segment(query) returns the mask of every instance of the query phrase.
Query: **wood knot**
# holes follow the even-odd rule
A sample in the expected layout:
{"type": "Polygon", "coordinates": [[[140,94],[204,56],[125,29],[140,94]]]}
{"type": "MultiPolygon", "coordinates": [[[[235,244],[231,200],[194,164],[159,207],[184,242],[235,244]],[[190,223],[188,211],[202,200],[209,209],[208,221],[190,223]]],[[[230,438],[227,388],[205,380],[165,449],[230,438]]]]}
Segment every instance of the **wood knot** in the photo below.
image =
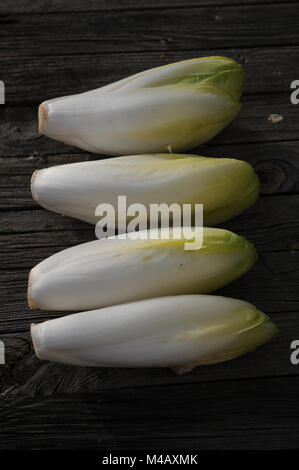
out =
{"type": "Polygon", "coordinates": [[[256,165],[255,170],[258,176],[261,186],[261,194],[271,194],[278,191],[286,180],[287,180],[287,176],[283,168],[275,162],[265,161],[256,165]]]}

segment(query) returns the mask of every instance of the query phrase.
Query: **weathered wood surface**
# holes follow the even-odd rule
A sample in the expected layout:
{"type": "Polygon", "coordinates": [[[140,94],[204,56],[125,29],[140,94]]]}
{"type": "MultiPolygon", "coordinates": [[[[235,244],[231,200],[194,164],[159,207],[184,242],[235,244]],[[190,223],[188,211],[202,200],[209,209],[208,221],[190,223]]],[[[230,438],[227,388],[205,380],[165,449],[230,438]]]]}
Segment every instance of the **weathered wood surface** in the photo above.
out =
{"type": "Polygon", "coordinates": [[[147,69],[190,58],[217,55],[231,57],[244,65],[246,69],[247,79],[245,87],[245,94],[254,94],[288,92],[291,83],[299,73],[299,65],[298,60],[299,46],[286,46],[251,48],[215,48],[206,50],[199,46],[198,48],[192,47],[185,51],[168,50],[163,52],[159,51],[137,53],[133,52],[124,54],[117,52],[108,55],[104,52],[96,53],[91,50],[93,42],[86,52],[78,55],[73,51],[67,54],[50,55],[46,54],[37,56],[31,53],[18,55],[18,51],[6,53],[1,61],[1,77],[6,84],[6,102],[10,104],[18,104],[22,95],[22,105],[36,103],[59,96],[87,91],[147,69]],[[10,76],[12,67],[17,71],[13,81],[10,76]]]}
{"type": "Polygon", "coordinates": [[[66,16],[62,13],[51,15],[38,14],[30,15],[10,15],[2,17],[0,35],[2,53],[13,55],[32,56],[69,54],[97,53],[159,51],[175,50],[182,51],[213,48],[283,46],[297,45],[299,13],[297,4],[291,3],[266,5],[262,2],[253,5],[231,5],[221,9],[217,6],[185,7],[183,2],[179,8],[171,8],[125,9],[120,12],[108,9],[105,14],[90,12],[70,13],[66,16]],[[257,18],[262,19],[262,27],[260,22],[257,18]]]}
{"type": "Polygon", "coordinates": [[[176,385],[171,387],[155,386],[136,389],[109,390],[96,394],[75,394],[71,396],[39,397],[27,401],[4,402],[0,407],[3,420],[0,430],[0,448],[63,449],[147,449],[213,449],[230,449],[297,449],[299,426],[297,400],[299,377],[287,378],[277,378],[213,382],[209,383],[176,385]],[[277,397],[283,394],[286,398],[278,402],[277,397]]]}
{"type": "Polygon", "coordinates": [[[290,103],[290,82],[299,78],[298,58],[299,48],[298,26],[299,8],[295,1],[217,0],[172,0],[117,1],[113,0],[9,1],[0,2],[0,79],[6,83],[6,106],[0,106],[0,246],[0,336],[6,347],[6,366],[0,366],[1,419],[0,449],[99,449],[103,448],[180,449],[196,448],[209,449],[290,449],[298,447],[299,418],[298,393],[299,367],[290,363],[290,341],[299,338],[299,263],[298,240],[299,168],[298,108],[290,103]],[[241,158],[253,164],[261,182],[261,197],[256,205],[223,226],[244,235],[256,244],[260,259],[250,272],[217,293],[250,301],[273,318],[281,333],[269,343],[252,353],[231,362],[196,369],[188,374],[179,377],[170,370],[98,369],[74,367],[39,361],[34,354],[28,330],[29,324],[62,315],[58,312],[29,311],[26,302],[27,279],[30,268],[46,257],[62,249],[94,238],[93,226],[43,210],[32,199],[30,193],[30,176],[35,169],[63,163],[101,158],[38,135],[36,113],[39,102],[56,96],[85,91],[147,68],[190,57],[215,54],[233,57],[245,66],[247,77],[242,111],[230,126],[208,144],[194,151],[202,155],[241,158]],[[282,115],[283,121],[274,125],[268,118],[273,112],[282,115]]]}
{"type": "MultiPolygon", "coordinates": [[[[78,243],[78,240],[83,240],[95,238],[95,232],[93,226],[75,219],[48,212],[37,206],[35,210],[5,211],[0,216],[0,240],[6,253],[0,253],[0,262],[11,263],[10,267],[30,267],[16,256],[17,250],[22,250],[27,247],[30,251],[30,256],[41,256],[38,252],[34,255],[34,250],[42,246],[54,247],[60,244],[65,246],[78,243]],[[32,240],[35,233],[39,235],[38,240],[32,240]]],[[[265,198],[261,197],[257,203],[239,216],[221,225],[223,227],[247,236],[254,243],[264,252],[279,251],[290,251],[298,249],[298,243],[296,239],[299,227],[298,213],[299,195],[276,195],[265,198]],[[279,210],[284,206],[284,212],[279,210]]]]}
{"type": "MultiPolygon", "coordinates": [[[[152,8],[158,9],[184,7],[189,8],[207,6],[217,6],[222,7],[234,5],[244,5],[257,4],[256,0],[199,0],[195,1],[189,0],[159,0],[159,3],[155,0],[138,0],[138,4],[135,0],[56,0],[36,0],[33,2],[29,0],[19,0],[15,3],[10,0],[1,0],[0,9],[0,15],[7,15],[15,13],[37,13],[76,12],[118,10],[131,9],[136,10],[140,10],[152,8]]],[[[262,0],[266,4],[274,4],[295,3],[296,0],[262,0]]]]}

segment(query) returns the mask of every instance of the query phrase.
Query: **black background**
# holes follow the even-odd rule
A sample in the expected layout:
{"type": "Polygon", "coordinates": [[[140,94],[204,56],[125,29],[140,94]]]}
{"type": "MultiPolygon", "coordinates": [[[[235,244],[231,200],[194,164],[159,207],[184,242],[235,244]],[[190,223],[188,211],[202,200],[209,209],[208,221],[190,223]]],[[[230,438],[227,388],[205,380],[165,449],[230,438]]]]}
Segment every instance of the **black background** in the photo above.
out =
{"type": "Polygon", "coordinates": [[[299,257],[298,253],[299,153],[298,140],[299,108],[290,103],[290,82],[299,78],[299,2],[239,0],[139,0],[107,0],[15,1],[1,0],[0,5],[0,78],[6,84],[6,105],[0,105],[0,173],[1,183],[0,264],[0,337],[6,345],[6,366],[0,366],[0,449],[169,449],[296,449],[299,443],[299,367],[290,363],[290,341],[299,339],[298,286],[299,257]],[[253,353],[228,363],[199,368],[183,376],[178,376],[167,370],[94,369],[71,367],[38,361],[33,352],[28,333],[29,324],[59,315],[53,312],[29,311],[26,302],[27,279],[30,268],[46,257],[60,250],[94,238],[94,228],[86,224],[48,212],[37,206],[30,195],[30,178],[33,170],[51,165],[100,158],[37,134],[37,106],[43,100],[100,86],[148,68],[183,59],[210,55],[226,55],[245,65],[247,77],[242,110],[230,126],[212,141],[193,152],[209,156],[237,157],[250,162],[256,170],[262,184],[260,200],[250,210],[224,225],[256,243],[260,259],[251,271],[218,293],[250,301],[272,317],[280,329],[280,335],[253,353]],[[267,118],[274,113],[284,116],[282,122],[274,123],[267,118]]]}

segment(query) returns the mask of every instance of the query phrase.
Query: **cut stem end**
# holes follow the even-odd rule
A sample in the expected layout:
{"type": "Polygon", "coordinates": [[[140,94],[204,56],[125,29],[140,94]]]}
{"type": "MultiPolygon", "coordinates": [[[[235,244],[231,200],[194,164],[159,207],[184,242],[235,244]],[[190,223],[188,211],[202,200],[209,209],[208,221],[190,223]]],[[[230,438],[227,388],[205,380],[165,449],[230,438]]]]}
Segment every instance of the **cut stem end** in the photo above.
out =
{"type": "Polygon", "coordinates": [[[30,296],[30,287],[31,283],[30,281],[31,273],[30,271],[28,280],[27,297],[27,301],[28,305],[31,310],[37,310],[38,308],[38,306],[30,296]]]}
{"type": "Polygon", "coordinates": [[[47,107],[45,104],[41,104],[39,107],[38,111],[39,127],[39,133],[43,134],[46,130],[48,121],[48,114],[47,107]]]}

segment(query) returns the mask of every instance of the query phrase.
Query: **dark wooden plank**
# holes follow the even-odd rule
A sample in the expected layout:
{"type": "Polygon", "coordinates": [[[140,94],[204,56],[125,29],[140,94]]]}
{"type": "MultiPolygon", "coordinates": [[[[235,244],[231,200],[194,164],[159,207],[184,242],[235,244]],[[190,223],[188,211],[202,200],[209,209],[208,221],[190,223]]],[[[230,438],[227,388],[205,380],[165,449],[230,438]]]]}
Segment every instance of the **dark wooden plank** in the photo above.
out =
{"type": "MultiPolygon", "coordinates": [[[[299,251],[293,251],[263,252],[259,250],[259,261],[248,273],[231,284],[219,290],[217,294],[246,300],[254,304],[260,309],[268,313],[295,312],[299,309],[297,288],[299,280],[299,251]]],[[[27,284],[29,268],[46,257],[66,247],[57,245],[48,247],[34,248],[31,243],[27,250],[23,248],[22,253],[16,262],[24,268],[6,269],[0,270],[0,290],[2,302],[0,313],[0,333],[26,332],[30,323],[40,321],[58,316],[66,313],[58,312],[29,311],[26,300],[27,284]],[[27,270],[24,266],[28,266],[27,270]]],[[[39,237],[36,233],[35,240],[39,237]]]]}
{"type": "MultiPolygon", "coordinates": [[[[225,130],[208,143],[208,147],[237,144],[276,142],[288,140],[298,140],[299,115],[297,107],[291,104],[288,93],[283,94],[253,95],[242,97],[243,105],[239,114],[225,130]],[[283,120],[277,124],[268,119],[272,113],[283,115],[283,120]]],[[[37,125],[37,107],[27,106],[5,106],[0,106],[0,156],[21,156],[48,155],[62,153],[83,153],[79,149],[75,149],[62,143],[38,134],[37,125]]],[[[197,151],[202,153],[207,146],[203,146],[197,151]]]]}
{"type": "Polygon", "coordinates": [[[4,55],[1,59],[1,79],[6,83],[6,102],[10,104],[19,103],[19,104],[38,103],[50,98],[84,91],[102,86],[141,71],[185,59],[210,55],[219,55],[233,58],[243,65],[246,71],[247,78],[245,86],[245,93],[289,92],[290,84],[299,73],[299,64],[298,60],[299,46],[288,47],[260,48],[213,49],[206,51],[200,48],[183,51],[172,50],[163,52],[145,52],[141,54],[131,53],[122,54],[92,53],[92,44],[90,52],[80,55],[72,54],[66,55],[62,52],[57,56],[36,56],[24,57],[23,53],[16,57],[17,51],[13,54],[4,55]]]}
{"type": "MultiPolygon", "coordinates": [[[[36,210],[10,211],[3,212],[0,217],[0,240],[5,251],[0,258],[5,263],[9,263],[13,258],[14,250],[30,247],[30,239],[33,251],[42,246],[58,246],[58,239],[61,245],[71,245],[94,237],[94,226],[72,218],[63,216],[40,208],[36,210]],[[38,234],[38,241],[34,238],[34,234],[38,234]]],[[[298,249],[298,217],[299,195],[280,196],[261,198],[254,206],[233,219],[222,224],[223,227],[248,237],[262,252],[273,251],[290,251],[298,249]]],[[[17,259],[19,263],[19,256],[16,256],[17,259]]]]}
{"type": "Polygon", "coordinates": [[[16,56],[18,51],[24,56],[35,56],[67,54],[81,54],[101,52],[133,52],[202,49],[244,47],[298,45],[298,32],[299,10],[296,4],[269,4],[259,3],[254,5],[233,5],[222,9],[213,6],[193,8],[184,8],[132,10],[123,10],[121,15],[116,11],[107,11],[103,13],[88,12],[50,15],[37,14],[31,15],[10,15],[2,17],[0,36],[2,54],[16,56]],[[256,18],[262,18],[262,28],[260,23],[256,18]]]}
{"type": "Polygon", "coordinates": [[[261,197],[255,205],[237,217],[221,225],[222,226],[248,238],[254,243],[259,252],[284,251],[294,251],[299,249],[299,222],[298,218],[299,196],[294,196],[286,195],[284,196],[277,196],[261,197]]]}
{"type": "Polygon", "coordinates": [[[111,390],[95,394],[82,394],[74,396],[44,397],[13,402],[5,401],[0,405],[3,422],[0,431],[0,449],[6,449],[97,449],[105,448],[109,450],[142,447],[148,450],[165,448],[230,449],[244,448],[249,449],[286,449],[297,448],[299,427],[297,390],[299,385],[299,377],[287,378],[260,379],[194,384],[171,387],[152,387],[135,390],[111,390]]]}
{"type": "MultiPolygon", "coordinates": [[[[0,242],[2,249],[0,256],[0,263],[3,267],[11,269],[29,267],[38,262],[43,256],[45,257],[60,249],[95,239],[94,226],[41,209],[39,210],[11,211],[4,212],[0,217],[0,242]]],[[[261,252],[288,251],[299,250],[299,222],[298,217],[299,195],[292,196],[275,196],[262,198],[252,207],[237,217],[220,225],[223,227],[248,237],[261,252]]]]}
{"type": "Polygon", "coordinates": [[[287,140],[291,140],[296,132],[299,120],[299,115],[296,106],[292,105],[287,94],[282,94],[270,95],[262,95],[244,96],[242,100],[243,105],[238,115],[227,128],[210,142],[210,146],[215,145],[235,143],[248,143],[287,140]],[[284,118],[281,122],[275,123],[269,119],[270,115],[274,113],[280,115],[284,118]]]}
{"type": "Polygon", "coordinates": [[[29,330],[30,323],[43,321],[46,318],[56,318],[60,313],[52,312],[46,312],[36,311],[31,313],[28,308],[26,298],[29,269],[17,270],[0,270],[0,276],[1,282],[0,291],[3,302],[1,306],[0,316],[4,322],[3,329],[0,325],[0,333],[24,332],[29,330]]]}
{"type": "MultiPolygon", "coordinates": [[[[2,0],[0,7],[0,15],[6,15],[16,13],[42,13],[71,12],[102,11],[113,10],[136,9],[141,10],[149,8],[174,8],[179,7],[190,8],[204,6],[219,6],[223,7],[232,5],[257,4],[256,0],[200,0],[194,1],[190,0],[186,1],[182,0],[139,0],[137,5],[135,0],[105,0],[53,0],[50,2],[47,0],[35,0],[33,3],[32,0],[19,0],[16,2],[11,2],[11,0],[2,0]]],[[[266,4],[276,4],[293,3],[289,0],[262,0],[266,4]]]]}
{"type": "MultiPolygon", "coordinates": [[[[3,104],[0,108],[0,156],[6,158],[10,156],[24,155],[28,156],[45,155],[56,153],[68,152],[70,148],[56,141],[47,138],[38,134],[37,113],[37,106],[32,107],[20,106],[10,107],[3,104]]],[[[72,149],[72,154],[78,150],[72,149]]]]}
{"type": "MultiPolygon", "coordinates": [[[[0,235],[35,233],[49,232],[50,233],[54,232],[52,236],[56,237],[55,232],[68,231],[80,232],[83,231],[89,233],[90,239],[94,234],[94,226],[69,217],[64,217],[58,214],[36,207],[35,210],[6,211],[1,214],[0,219],[0,235]]],[[[76,236],[80,236],[79,232],[76,236]]]]}
{"type": "MultiPolygon", "coordinates": [[[[17,388],[19,383],[25,382],[25,375],[17,379],[14,371],[17,370],[18,364],[24,362],[24,358],[30,353],[32,357],[32,363],[34,357],[31,351],[31,344],[29,338],[29,334],[22,334],[16,335],[9,335],[1,336],[0,338],[3,342],[5,346],[5,367],[1,363],[0,370],[0,393],[1,399],[6,392],[11,389],[11,392],[17,388]]],[[[27,381],[29,378],[27,375],[27,381]]]]}
{"type": "MultiPolygon", "coordinates": [[[[86,225],[86,229],[78,231],[76,230],[50,231],[37,231],[30,234],[25,233],[17,234],[9,234],[1,236],[0,243],[2,247],[2,252],[0,256],[0,263],[3,267],[11,269],[18,268],[27,268],[53,253],[68,247],[72,246],[92,240],[96,238],[93,227],[86,225]]],[[[18,211],[14,216],[18,218],[18,211]]]]}

